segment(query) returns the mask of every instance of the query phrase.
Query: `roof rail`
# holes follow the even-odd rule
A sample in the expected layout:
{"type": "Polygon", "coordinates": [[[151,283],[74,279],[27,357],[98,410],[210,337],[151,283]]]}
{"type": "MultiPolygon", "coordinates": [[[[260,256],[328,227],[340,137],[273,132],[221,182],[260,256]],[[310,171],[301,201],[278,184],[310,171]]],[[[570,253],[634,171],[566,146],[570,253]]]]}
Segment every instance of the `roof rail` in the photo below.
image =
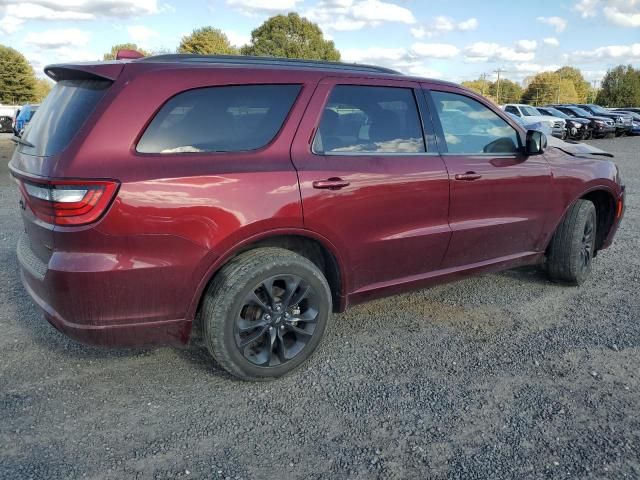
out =
{"type": "Polygon", "coordinates": [[[295,67],[337,70],[382,73],[400,75],[402,74],[397,71],[389,68],[370,65],[314,60],[285,58],[277,57],[265,57],[234,55],[207,55],[185,54],[165,54],[141,58],[137,62],[166,62],[189,63],[204,63],[238,65],[294,66],[295,67]]]}

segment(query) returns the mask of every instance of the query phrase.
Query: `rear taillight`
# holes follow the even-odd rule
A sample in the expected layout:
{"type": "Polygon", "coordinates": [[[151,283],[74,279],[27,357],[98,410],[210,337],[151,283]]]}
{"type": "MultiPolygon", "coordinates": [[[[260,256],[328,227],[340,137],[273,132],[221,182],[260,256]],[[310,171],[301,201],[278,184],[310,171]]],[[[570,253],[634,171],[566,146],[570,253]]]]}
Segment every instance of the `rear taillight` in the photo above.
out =
{"type": "Polygon", "coordinates": [[[73,226],[89,224],[99,219],[109,206],[118,188],[118,183],[114,181],[94,180],[60,180],[41,182],[20,179],[19,184],[26,202],[36,217],[50,224],[66,226],[73,226]]]}

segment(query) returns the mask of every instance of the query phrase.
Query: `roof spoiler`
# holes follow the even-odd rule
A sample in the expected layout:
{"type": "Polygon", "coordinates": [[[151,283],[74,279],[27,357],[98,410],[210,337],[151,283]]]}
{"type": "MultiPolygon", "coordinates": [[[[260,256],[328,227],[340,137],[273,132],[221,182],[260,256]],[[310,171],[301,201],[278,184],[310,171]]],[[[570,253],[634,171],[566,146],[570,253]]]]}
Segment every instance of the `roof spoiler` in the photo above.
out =
{"type": "Polygon", "coordinates": [[[72,64],[58,64],[46,66],[44,70],[46,75],[56,82],[62,80],[108,80],[113,81],[117,79],[124,67],[123,62],[91,62],[72,64]]]}

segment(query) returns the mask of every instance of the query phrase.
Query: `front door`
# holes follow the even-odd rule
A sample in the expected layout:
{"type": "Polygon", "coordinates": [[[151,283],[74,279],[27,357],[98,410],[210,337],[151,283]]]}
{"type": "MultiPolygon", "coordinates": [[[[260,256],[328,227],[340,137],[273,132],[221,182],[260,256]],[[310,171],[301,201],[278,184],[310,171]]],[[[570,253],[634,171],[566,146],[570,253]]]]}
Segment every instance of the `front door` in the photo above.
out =
{"type": "Polygon", "coordinates": [[[348,78],[327,78],[320,82],[303,118],[292,147],[292,158],[299,175],[305,227],[327,238],[344,256],[343,260],[348,267],[346,291],[350,293],[385,287],[399,280],[437,269],[442,261],[450,236],[448,217],[449,180],[443,161],[436,150],[435,143],[426,142],[420,112],[426,109],[426,102],[415,82],[348,78]]]}
{"type": "Polygon", "coordinates": [[[451,242],[442,268],[458,267],[541,251],[544,247],[541,243],[544,225],[550,206],[551,169],[544,155],[524,156],[520,136],[517,130],[504,119],[498,109],[481,100],[442,87],[437,90],[426,91],[432,110],[441,153],[450,175],[451,191],[449,222],[452,230],[451,242]]]}

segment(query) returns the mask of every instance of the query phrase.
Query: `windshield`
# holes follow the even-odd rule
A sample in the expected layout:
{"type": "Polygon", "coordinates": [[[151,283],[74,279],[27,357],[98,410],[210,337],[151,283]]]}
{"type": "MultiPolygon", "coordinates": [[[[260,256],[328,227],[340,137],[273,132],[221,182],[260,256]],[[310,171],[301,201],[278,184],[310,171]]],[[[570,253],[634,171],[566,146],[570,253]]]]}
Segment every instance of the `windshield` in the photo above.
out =
{"type": "Polygon", "coordinates": [[[525,116],[540,116],[540,112],[538,112],[535,108],[526,106],[521,106],[520,109],[525,116]]]}
{"type": "Polygon", "coordinates": [[[104,80],[62,80],[56,84],[39,108],[38,113],[28,125],[22,138],[28,143],[19,145],[21,153],[38,156],[50,156],[58,154],[67,147],[73,137],[100,100],[112,82],[104,80]]]}
{"type": "Polygon", "coordinates": [[[557,117],[566,119],[570,117],[564,113],[554,108],[548,108],[548,107],[543,110],[547,112],[552,116],[556,116],[557,117]]]}
{"type": "Polygon", "coordinates": [[[587,106],[596,113],[605,114],[609,114],[611,113],[600,106],[598,105],[591,104],[587,106]]]}
{"type": "Polygon", "coordinates": [[[574,112],[577,115],[581,117],[591,117],[592,115],[591,113],[587,112],[587,111],[577,107],[572,107],[570,110],[574,112]]]}

